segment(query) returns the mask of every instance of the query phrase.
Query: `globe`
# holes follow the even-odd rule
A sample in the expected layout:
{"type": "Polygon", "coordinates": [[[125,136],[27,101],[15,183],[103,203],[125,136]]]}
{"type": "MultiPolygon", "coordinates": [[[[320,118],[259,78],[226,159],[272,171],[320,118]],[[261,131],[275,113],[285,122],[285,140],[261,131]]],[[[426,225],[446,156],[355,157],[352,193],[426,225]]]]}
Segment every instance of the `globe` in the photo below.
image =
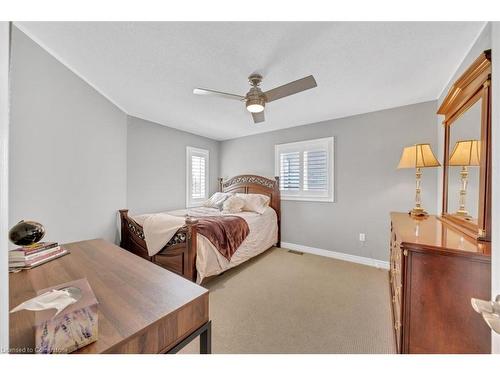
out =
{"type": "Polygon", "coordinates": [[[9,231],[9,237],[10,241],[16,245],[21,246],[29,246],[34,244],[38,242],[43,238],[45,234],[45,230],[42,224],[34,221],[26,221],[22,220],[11,228],[9,231]]]}

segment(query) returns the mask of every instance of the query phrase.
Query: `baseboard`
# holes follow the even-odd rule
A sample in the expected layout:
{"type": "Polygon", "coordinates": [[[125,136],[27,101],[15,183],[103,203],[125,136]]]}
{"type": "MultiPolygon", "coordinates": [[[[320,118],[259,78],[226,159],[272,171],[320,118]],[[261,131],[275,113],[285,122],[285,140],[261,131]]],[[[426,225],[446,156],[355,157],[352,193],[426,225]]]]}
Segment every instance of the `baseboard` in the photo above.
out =
{"type": "Polygon", "coordinates": [[[366,257],[364,257],[342,253],[323,249],[315,248],[308,246],[284,242],[281,242],[281,248],[284,248],[311,254],[333,258],[355,263],[361,264],[378,268],[389,269],[389,262],[366,257]]]}

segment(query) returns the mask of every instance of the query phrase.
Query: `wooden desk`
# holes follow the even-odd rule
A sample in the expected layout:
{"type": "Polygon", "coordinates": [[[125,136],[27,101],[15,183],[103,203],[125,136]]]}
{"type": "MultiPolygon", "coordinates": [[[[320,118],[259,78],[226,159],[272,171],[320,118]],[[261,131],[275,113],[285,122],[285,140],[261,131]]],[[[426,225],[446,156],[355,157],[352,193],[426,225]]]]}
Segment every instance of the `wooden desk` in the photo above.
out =
{"type": "MultiPolygon", "coordinates": [[[[10,308],[36,295],[36,291],[76,279],[87,278],[99,302],[98,341],[80,349],[75,353],[158,353],[175,352],[196,335],[201,335],[200,352],[210,352],[210,323],[208,315],[208,290],[112,244],[99,239],[62,245],[70,250],[70,254],[30,270],[10,274],[10,308]]],[[[10,314],[10,347],[13,352],[23,348],[29,351],[34,348],[34,312],[23,311],[10,314]]]]}

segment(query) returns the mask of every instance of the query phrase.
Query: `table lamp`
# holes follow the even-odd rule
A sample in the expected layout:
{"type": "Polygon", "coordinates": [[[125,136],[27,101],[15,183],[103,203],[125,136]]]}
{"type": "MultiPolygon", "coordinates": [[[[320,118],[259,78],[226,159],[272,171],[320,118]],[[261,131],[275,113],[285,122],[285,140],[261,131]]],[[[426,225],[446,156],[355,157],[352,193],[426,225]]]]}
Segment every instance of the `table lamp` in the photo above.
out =
{"type": "Polygon", "coordinates": [[[462,168],[460,172],[461,180],[461,187],[459,201],[459,208],[455,214],[466,217],[470,217],[465,207],[466,201],[466,194],[468,179],[468,166],[480,166],[480,141],[476,140],[464,140],[462,141],[458,141],[455,145],[452,153],[448,162],[449,166],[461,166],[462,168]]]}
{"type": "Polygon", "coordinates": [[[417,144],[412,146],[406,147],[403,150],[399,164],[397,168],[399,169],[406,168],[416,168],[416,183],[415,206],[410,213],[413,216],[426,216],[427,212],[423,208],[421,204],[421,188],[420,186],[422,173],[421,169],[424,168],[441,166],[440,164],[434,155],[429,144],[417,144]]]}

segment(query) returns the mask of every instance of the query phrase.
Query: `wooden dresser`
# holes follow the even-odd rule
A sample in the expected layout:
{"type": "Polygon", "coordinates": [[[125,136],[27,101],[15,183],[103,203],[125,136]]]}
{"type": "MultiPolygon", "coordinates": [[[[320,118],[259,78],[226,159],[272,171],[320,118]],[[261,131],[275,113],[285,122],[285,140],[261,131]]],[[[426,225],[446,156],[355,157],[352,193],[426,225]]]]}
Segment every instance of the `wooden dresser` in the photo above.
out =
{"type": "Polygon", "coordinates": [[[491,353],[490,342],[490,330],[479,314],[474,311],[470,302],[471,296],[486,300],[490,300],[490,261],[491,255],[490,244],[478,242],[468,237],[444,223],[435,216],[429,216],[423,219],[416,219],[405,213],[391,213],[390,270],[390,281],[396,342],[399,353],[491,353]]]}

